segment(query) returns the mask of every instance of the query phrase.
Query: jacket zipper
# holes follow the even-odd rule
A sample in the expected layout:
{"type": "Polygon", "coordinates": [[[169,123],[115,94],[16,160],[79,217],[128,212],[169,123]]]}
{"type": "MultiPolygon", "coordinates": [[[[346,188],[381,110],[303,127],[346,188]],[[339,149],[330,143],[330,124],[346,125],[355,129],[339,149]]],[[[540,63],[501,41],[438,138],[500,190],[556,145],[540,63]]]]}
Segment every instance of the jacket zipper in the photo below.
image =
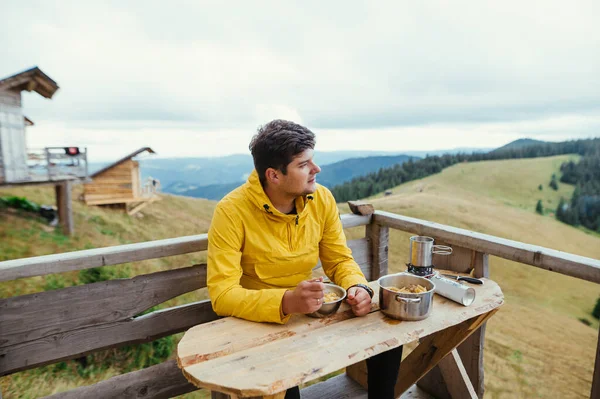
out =
{"type": "Polygon", "coordinates": [[[294,241],[297,234],[297,228],[299,221],[299,215],[296,215],[295,220],[294,227],[291,226],[291,223],[288,223],[288,227],[289,241],[288,243],[289,249],[292,253],[295,250],[294,245],[294,241]]]}

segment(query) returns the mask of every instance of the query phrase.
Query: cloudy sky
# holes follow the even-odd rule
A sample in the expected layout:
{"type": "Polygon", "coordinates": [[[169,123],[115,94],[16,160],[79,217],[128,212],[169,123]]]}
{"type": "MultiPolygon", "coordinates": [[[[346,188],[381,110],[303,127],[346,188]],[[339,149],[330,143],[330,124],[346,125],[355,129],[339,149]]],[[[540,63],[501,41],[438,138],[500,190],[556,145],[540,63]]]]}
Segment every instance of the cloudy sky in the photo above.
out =
{"type": "Polygon", "coordinates": [[[152,146],[162,157],[243,154],[258,125],[279,117],[303,123],[317,134],[317,150],[431,150],[458,147],[495,147],[523,137],[554,141],[600,136],[600,1],[586,1],[326,1],[128,1],[22,1],[0,0],[0,78],[37,65],[61,86],[51,101],[32,93],[24,93],[24,111],[37,125],[27,130],[29,147],[76,145],[88,147],[93,161],[114,160],[142,146],[152,146]]]}

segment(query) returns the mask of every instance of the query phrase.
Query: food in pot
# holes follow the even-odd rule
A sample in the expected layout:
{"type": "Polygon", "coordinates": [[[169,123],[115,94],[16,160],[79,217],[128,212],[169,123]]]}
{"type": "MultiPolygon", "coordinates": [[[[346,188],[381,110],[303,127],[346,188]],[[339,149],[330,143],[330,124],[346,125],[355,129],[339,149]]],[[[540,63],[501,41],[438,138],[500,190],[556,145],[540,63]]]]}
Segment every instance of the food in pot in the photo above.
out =
{"type": "Polygon", "coordinates": [[[398,293],[413,293],[411,294],[423,293],[428,292],[426,288],[418,284],[408,284],[410,285],[401,288],[393,287],[383,287],[389,290],[398,293]]]}
{"type": "Polygon", "coordinates": [[[328,292],[330,293],[326,293],[323,298],[323,302],[326,303],[334,302],[340,299],[340,296],[333,292],[328,292]]]}

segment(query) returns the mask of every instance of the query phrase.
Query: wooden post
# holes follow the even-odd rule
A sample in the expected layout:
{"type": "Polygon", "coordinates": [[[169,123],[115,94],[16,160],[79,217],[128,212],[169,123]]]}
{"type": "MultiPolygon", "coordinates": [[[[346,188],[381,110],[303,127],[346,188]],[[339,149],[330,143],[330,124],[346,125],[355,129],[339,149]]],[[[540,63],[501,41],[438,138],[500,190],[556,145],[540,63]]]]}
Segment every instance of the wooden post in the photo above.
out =
{"type": "MultiPolygon", "coordinates": [[[[486,323],[483,323],[481,327],[458,347],[458,351],[478,397],[482,399],[484,394],[484,375],[483,360],[486,323]]],[[[489,255],[479,252],[474,252],[474,263],[473,276],[479,278],[483,277],[490,278],[489,263],[489,255]]]]}
{"type": "Polygon", "coordinates": [[[72,236],[74,233],[74,226],[72,208],[72,184],[70,180],[66,180],[55,186],[57,208],[58,208],[59,223],[62,227],[63,233],[68,236],[72,236]]]}
{"type": "Polygon", "coordinates": [[[347,202],[348,204],[350,209],[353,214],[362,215],[370,215],[374,213],[374,208],[372,204],[367,203],[360,201],[349,201],[347,202]]]}
{"type": "MultiPolygon", "coordinates": [[[[458,352],[473,387],[479,399],[483,398],[484,390],[484,381],[483,358],[485,330],[485,322],[481,327],[461,344],[458,348],[458,352]]],[[[463,273],[473,272],[474,277],[489,277],[489,255],[453,245],[453,254],[449,256],[444,256],[434,255],[434,263],[437,265],[441,263],[441,269],[445,269],[463,273]]],[[[424,377],[420,380],[418,384],[421,388],[437,398],[442,399],[450,399],[451,396],[446,386],[446,382],[439,367],[435,367],[424,377]]]]}
{"type": "Polygon", "coordinates": [[[371,277],[367,276],[370,281],[376,280],[383,276],[388,274],[388,259],[389,237],[389,227],[372,223],[366,226],[366,236],[369,241],[371,253],[371,277]]]}
{"type": "Polygon", "coordinates": [[[600,397],[600,335],[598,338],[596,358],[595,361],[595,365],[592,384],[591,394],[590,398],[596,399],[600,397]]]}

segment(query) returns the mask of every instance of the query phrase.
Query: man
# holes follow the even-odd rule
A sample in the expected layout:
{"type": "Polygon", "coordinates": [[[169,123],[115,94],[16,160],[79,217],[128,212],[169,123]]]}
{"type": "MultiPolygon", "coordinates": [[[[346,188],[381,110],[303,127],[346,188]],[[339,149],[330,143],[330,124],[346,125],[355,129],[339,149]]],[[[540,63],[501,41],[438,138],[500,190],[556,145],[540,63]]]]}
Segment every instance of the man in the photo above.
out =
{"type": "MultiPolygon", "coordinates": [[[[230,193],[220,201],[215,210],[209,233],[207,284],[214,311],[221,316],[232,316],[259,322],[286,323],[293,313],[307,314],[318,310],[322,304],[324,286],[320,279],[312,279],[312,270],[320,258],[325,273],[335,283],[347,289],[347,302],[356,316],[364,316],[370,312],[372,291],[348,248],[334,197],[328,189],[316,183],[316,175],[321,171],[312,158],[316,136],[307,128],[289,121],[274,120],[259,129],[250,144],[255,167],[247,182],[230,193]]],[[[369,398],[383,399],[392,397],[402,351],[402,347],[368,359],[369,398]]],[[[300,398],[298,387],[287,391],[286,398],[300,398]]]]}

